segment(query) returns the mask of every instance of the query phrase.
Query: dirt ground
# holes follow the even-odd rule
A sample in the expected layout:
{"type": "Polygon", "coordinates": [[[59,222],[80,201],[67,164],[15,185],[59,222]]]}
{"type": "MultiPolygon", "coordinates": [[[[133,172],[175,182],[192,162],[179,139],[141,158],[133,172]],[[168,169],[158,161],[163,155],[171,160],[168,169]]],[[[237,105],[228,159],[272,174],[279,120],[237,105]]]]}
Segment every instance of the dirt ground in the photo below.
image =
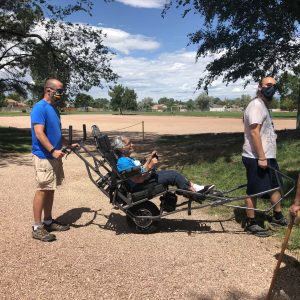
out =
{"type": "MultiPolygon", "coordinates": [[[[202,210],[194,211],[190,217],[185,213],[175,214],[161,221],[160,229],[156,234],[142,235],[130,232],[123,213],[113,208],[109,202],[89,180],[84,165],[75,155],[71,155],[64,162],[66,181],[56,192],[54,207],[54,217],[71,224],[71,229],[67,232],[57,233],[57,242],[45,243],[31,239],[32,209],[32,200],[34,193],[34,177],[30,154],[24,155],[1,158],[0,171],[1,188],[0,193],[1,226],[0,245],[0,299],[177,299],[211,300],[216,299],[265,299],[277,260],[275,256],[280,250],[280,242],[273,237],[262,239],[244,233],[241,227],[231,217],[221,219],[202,210]]],[[[82,122],[88,125],[97,124],[105,131],[111,131],[144,121],[146,134],[181,134],[208,132],[225,132],[242,131],[241,120],[232,119],[173,117],[116,116],[98,115],[78,116],[63,116],[62,120],[64,129],[71,125],[76,129],[80,129],[82,122]]],[[[300,299],[300,277],[299,262],[288,252],[278,274],[275,299],[300,299]]],[[[0,126],[9,126],[26,128],[30,126],[28,117],[0,118],[0,126]]],[[[282,120],[275,120],[276,129],[294,128],[296,121],[282,120]]],[[[125,130],[139,132],[137,128],[132,127],[125,130]]]]}
{"type": "MultiPolygon", "coordinates": [[[[142,123],[144,120],[144,129],[145,133],[149,134],[153,133],[158,134],[185,134],[208,133],[235,132],[243,132],[243,124],[242,119],[224,118],[198,117],[176,116],[152,116],[130,115],[106,115],[96,114],[92,115],[62,115],[62,127],[67,129],[71,124],[75,130],[82,130],[82,124],[86,124],[88,131],[94,123],[103,131],[117,131],[124,128],[129,132],[142,132],[142,123]]],[[[30,116],[20,116],[18,117],[0,117],[0,126],[8,126],[20,128],[30,128],[30,116]]],[[[289,119],[274,119],[274,125],[276,130],[289,129],[295,129],[296,121],[289,119]]]]}

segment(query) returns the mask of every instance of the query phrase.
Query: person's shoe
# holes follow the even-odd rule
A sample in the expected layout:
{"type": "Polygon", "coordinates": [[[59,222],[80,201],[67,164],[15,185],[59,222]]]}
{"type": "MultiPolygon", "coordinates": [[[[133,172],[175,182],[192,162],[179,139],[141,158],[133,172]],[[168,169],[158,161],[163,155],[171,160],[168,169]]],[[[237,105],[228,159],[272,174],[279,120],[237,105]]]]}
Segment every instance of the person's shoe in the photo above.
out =
{"type": "Polygon", "coordinates": [[[214,189],[215,185],[205,185],[203,189],[198,191],[198,193],[204,194],[208,194],[210,191],[214,189]]]}
{"type": "Polygon", "coordinates": [[[284,217],[283,217],[279,219],[277,219],[273,216],[271,221],[270,224],[275,227],[283,227],[288,225],[287,219],[284,217]]]}
{"type": "Polygon", "coordinates": [[[269,230],[265,229],[260,226],[256,224],[251,224],[253,225],[247,225],[244,230],[246,232],[250,234],[252,234],[259,237],[268,237],[272,235],[272,234],[269,230]]]}
{"type": "Polygon", "coordinates": [[[44,226],[45,228],[48,232],[55,231],[66,231],[70,229],[70,226],[66,224],[63,224],[55,220],[52,220],[52,223],[50,225],[46,225],[44,222],[44,226]]]}
{"type": "Polygon", "coordinates": [[[54,234],[50,234],[45,228],[42,224],[41,226],[37,227],[38,228],[34,230],[33,228],[32,232],[32,236],[35,240],[36,239],[46,242],[50,242],[56,240],[56,236],[54,234]]]}

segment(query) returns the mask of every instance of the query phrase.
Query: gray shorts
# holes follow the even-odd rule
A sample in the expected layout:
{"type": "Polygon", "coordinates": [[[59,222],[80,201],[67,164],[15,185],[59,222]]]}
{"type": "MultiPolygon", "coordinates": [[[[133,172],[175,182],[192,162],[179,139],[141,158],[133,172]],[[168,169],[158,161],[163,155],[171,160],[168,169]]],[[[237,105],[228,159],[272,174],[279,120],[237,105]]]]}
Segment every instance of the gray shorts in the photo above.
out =
{"type": "Polygon", "coordinates": [[[37,186],[37,190],[55,190],[57,186],[61,185],[64,179],[64,175],[62,159],[42,159],[38,157],[35,155],[33,155],[33,164],[35,171],[35,175],[37,186]]]}

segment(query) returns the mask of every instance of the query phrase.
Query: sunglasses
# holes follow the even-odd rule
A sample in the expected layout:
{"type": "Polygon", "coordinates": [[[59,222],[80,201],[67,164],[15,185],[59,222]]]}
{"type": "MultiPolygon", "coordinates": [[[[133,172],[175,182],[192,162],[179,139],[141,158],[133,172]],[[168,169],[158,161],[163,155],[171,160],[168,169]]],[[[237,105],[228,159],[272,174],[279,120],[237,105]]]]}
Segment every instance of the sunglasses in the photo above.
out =
{"type": "Polygon", "coordinates": [[[57,94],[55,95],[63,95],[64,94],[64,90],[62,89],[56,89],[55,93],[57,94]]]}
{"type": "Polygon", "coordinates": [[[60,96],[64,94],[64,89],[56,89],[56,90],[50,87],[45,87],[47,88],[51,88],[49,89],[54,90],[56,95],[60,96]]]}

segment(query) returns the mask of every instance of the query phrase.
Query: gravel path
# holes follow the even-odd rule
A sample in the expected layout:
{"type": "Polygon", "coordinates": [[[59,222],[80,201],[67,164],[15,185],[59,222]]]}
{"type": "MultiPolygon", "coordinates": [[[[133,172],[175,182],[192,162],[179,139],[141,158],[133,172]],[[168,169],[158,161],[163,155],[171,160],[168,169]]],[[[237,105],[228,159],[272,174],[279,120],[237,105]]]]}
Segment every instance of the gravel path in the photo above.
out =
{"type": "MultiPolygon", "coordinates": [[[[218,217],[206,214],[201,210],[196,211],[190,216],[183,214],[175,214],[168,220],[162,220],[160,232],[150,235],[141,235],[130,233],[126,224],[124,215],[120,211],[112,209],[108,201],[88,179],[83,165],[75,155],[71,155],[64,162],[67,179],[64,185],[57,191],[54,208],[55,216],[73,224],[70,231],[57,234],[57,241],[48,244],[31,239],[32,201],[34,192],[33,171],[31,164],[31,154],[13,158],[13,163],[3,165],[0,169],[1,190],[0,281],[1,299],[208,299],[263,299],[267,292],[276,262],[274,255],[280,251],[280,244],[274,237],[262,239],[245,234],[235,221],[218,221],[218,217]]],[[[282,265],[276,287],[280,290],[274,299],[297,299],[300,283],[299,269],[292,258],[288,256],[287,264],[282,265]]]]}
{"type": "MultiPolygon", "coordinates": [[[[276,261],[274,255],[280,251],[280,242],[273,237],[261,239],[244,233],[239,224],[231,220],[218,220],[217,216],[210,215],[202,210],[194,211],[191,217],[181,212],[161,221],[161,231],[151,235],[140,235],[131,233],[121,212],[112,208],[108,201],[89,180],[83,164],[75,155],[71,155],[64,162],[67,181],[56,193],[53,215],[61,220],[73,224],[70,231],[57,234],[57,241],[48,244],[31,239],[32,203],[34,192],[33,169],[31,165],[31,155],[11,156],[4,159],[0,157],[0,180],[1,184],[0,197],[1,225],[0,246],[0,299],[179,299],[211,300],[216,299],[264,299],[269,287],[276,261]]],[[[242,131],[241,120],[179,117],[164,118],[144,117],[147,132],[156,134],[242,131]]],[[[275,299],[300,299],[300,278],[299,263],[288,253],[278,275],[275,299]]],[[[89,126],[96,123],[104,130],[112,130],[130,125],[141,121],[137,116],[130,116],[124,120],[118,116],[109,116],[97,115],[93,119],[89,116],[63,116],[63,128],[71,124],[78,130],[83,122],[89,126]]],[[[0,126],[29,127],[29,117],[0,118],[0,126]]],[[[294,121],[284,120],[275,120],[276,129],[294,128],[294,121]]]]}

